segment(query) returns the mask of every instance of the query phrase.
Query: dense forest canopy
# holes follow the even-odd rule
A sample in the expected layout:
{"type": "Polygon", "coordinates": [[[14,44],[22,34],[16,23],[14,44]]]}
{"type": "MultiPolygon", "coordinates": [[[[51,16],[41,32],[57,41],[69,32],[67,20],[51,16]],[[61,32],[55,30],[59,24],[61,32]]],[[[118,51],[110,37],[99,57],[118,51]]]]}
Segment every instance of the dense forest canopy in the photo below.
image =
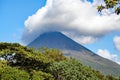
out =
{"type": "Polygon", "coordinates": [[[37,50],[36,50],[33,48],[28,48],[17,43],[0,43],[0,80],[120,80],[110,75],[106,76],[105,76],[98,71],[94,70],[90,67],[85,66],[80,63],[80,62],[75,59],[71,58],[68,58],[64,56],[63,55],[60,51],[56,49],[40,48],[37,50]]]}

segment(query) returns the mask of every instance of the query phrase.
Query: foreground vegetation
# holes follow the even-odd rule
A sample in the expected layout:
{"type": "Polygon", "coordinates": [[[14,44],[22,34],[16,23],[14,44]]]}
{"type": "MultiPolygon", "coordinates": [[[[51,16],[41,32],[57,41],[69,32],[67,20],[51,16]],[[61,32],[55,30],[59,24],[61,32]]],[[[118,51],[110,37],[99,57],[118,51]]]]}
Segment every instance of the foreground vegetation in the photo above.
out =
{"type": "Polygon", "coordinates": [[[41,48],[37,50],[34,50],[34,48],[28,48],[17,43],[0,43],[0,80],[120,80],[110,75],[106,76],[105,76],[98,71],[96,71],[90,68],[83,65],[78,61],[74,59],[70,58],[70,59],[65,57],[60,51],[55,49],[41,48]]]}

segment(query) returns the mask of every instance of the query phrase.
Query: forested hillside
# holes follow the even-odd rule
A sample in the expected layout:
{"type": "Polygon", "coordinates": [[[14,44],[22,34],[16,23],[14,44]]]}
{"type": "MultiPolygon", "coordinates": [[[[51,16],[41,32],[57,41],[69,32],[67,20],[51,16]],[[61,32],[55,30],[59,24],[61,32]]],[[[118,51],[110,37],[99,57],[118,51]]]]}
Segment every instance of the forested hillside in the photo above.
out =
{"type": "Polygon", "coordinates": [[[62,55],[64,54],[58,50],[54,49],[42,48],[37,49],[39,50],[34,50],[34,48],[28,48],[17,43],[0,43],[0,80],[120,80],[110,75],[106,76],[105,76],[98,71],[93,70],[92,68],[88,67],[85,66],[75,59],[71,58],[70,59],[62,55]]]}

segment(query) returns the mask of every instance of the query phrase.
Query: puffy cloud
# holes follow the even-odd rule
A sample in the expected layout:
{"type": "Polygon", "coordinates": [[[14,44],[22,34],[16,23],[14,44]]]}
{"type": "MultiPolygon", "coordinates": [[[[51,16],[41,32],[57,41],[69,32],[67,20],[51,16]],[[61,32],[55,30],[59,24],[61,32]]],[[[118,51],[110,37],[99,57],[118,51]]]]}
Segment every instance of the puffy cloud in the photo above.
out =
{"type": "Polygon", "coordinates": [[[83,44],[88,44],[92,43],[97,39],[95,37],[89,36],[81,36],[79,37],[74,37],[74,39],[75,41],[80,43],[83,44]]]}
{"type": "Polygon", "coordinates": [[[102,57],[106,58],[115,62],[119,64],[120,64],[120,61],[118,59],[118,55],[114,54],[111,54],[107,49],[101,50],[103,49],[98,49],[97,54],[102,57]]]}
{"type": "Polygon", "coordinates": [[[102,15],[102,16],[98,14],[96,7],[95,8],[94,3],[95,2],[91,3],[86,0],[82,1],[84,0],[47,0],[46,5],[38,10],[36,13],[31,16],[29,16],[27,20],[25,22],[25,30],[24,30],[22,38],[23,42],[27,43],[27,44],[33,40],[42,33],[50,31],[58,31],[68,34],[72,34],[73,36],[70,36],[71,38],[80,43],[85,43],[89,43],[95,40],[96,40],[96,38],[104,35],[111,32],[116,30],[120,30],[120,25],[119,27],[120,20],[120,16],[114,14],[108,15],[102,15]],[[81,41],[83,42],[79,42],[82,40],[79,40],[77,39],[79,38],[81,39],[81,36],[83,40],[81,41]],[[73,37],[77,34],[78,38],[77,38],[73,37]]]}
{"type": "Polygon", "coordinates": [[[111,60],[112,59],[113,59],[117,57],[117,55],[111,55],[111,54],[108,50],[104,49],[106,50],[98,49],[97,54],[103,57],[111,60]]]}
{"type": "Polygon", "coordinates": [[[114,44],[116,48],[116,49],[120,51],[120,36],[115,36],[113,40],[114,44]]]}
{"type": "Polygon", "coordinates": [[[74,34],[76,33],[70,33],[72,34],[64,32],[62,33],[68,36],[68,37],[72,37],[75,41],[80,43],[81,44],[88,44],[93,43],[96,39],[97,41],[97,37],[89,36],[85,36],[81,34],[79,35],[74,34]]]}

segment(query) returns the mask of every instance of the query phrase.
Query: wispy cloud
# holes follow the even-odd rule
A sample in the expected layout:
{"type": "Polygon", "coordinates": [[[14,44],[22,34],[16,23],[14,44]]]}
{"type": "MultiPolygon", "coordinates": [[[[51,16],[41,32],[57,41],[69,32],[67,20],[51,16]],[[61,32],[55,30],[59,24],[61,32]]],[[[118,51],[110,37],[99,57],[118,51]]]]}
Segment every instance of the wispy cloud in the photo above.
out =
{"type": "MultiPolygon", "coordinates": [[[[53,31],[59,31],[68,34],[72,34],[72,37],[71,35],[67,35],[70,37],[76,41],[77,41],[80,43],[88,44],[91,39],[91,43],[92,42],[98,38],[109,33],[113,31],[120,30],[120,25],[119,27],[120,20],[120,16],[114,14],[108,15],[104,15],[100,16],[97,11],[96,7],[94,5],[96,0],[92,3],[89,2],[85,0],[84,1],[82,0],[47,0],[47,2],[45,6],[39,9],[36,13],[31,16],[29,16],[27,20],[25,22],[25,29],[22,38],[23,42],[24,42],[27,44],[33,40],[42,33],[44,32],[53,31]],[[84,36],[83,42],[79,42],[82,40],[79,40],[79,39],[84,36]],[[86,41],[87,37],[90,40],[86,41]],[[76,37],[77,34],[77,39],[76,37]]],[[[97,1],[96,4],[98,3],[97,1]]]]}
{"type": "Polygon", "coordinates": [[[115,36],[113,40],[114,44],[116,49],[120,51],[120,36],[115,36]]]}
{"type": "Polygon", "coordinates": [[[96,39],[97,41],[97,37],[90,36],[86,36],[81,34],[82,35],[77,35],[76,33],[76,35],[72,33],[69,33],[63,32],[64,34],[70,37],[74,38],[75,41],[80,43],[81,44],[88,44],[93,43],[96,39]]]}
{"type": "Polygon", "coordinates": [[[118,55],[117,54],[113,54],[111,53],[106,49],[102,50],[104,49],[98,49],[97,53],[98,55],[108,59],[113,61],[119,64],[120,64],[120,61],[118,59],[118,55]]]}

